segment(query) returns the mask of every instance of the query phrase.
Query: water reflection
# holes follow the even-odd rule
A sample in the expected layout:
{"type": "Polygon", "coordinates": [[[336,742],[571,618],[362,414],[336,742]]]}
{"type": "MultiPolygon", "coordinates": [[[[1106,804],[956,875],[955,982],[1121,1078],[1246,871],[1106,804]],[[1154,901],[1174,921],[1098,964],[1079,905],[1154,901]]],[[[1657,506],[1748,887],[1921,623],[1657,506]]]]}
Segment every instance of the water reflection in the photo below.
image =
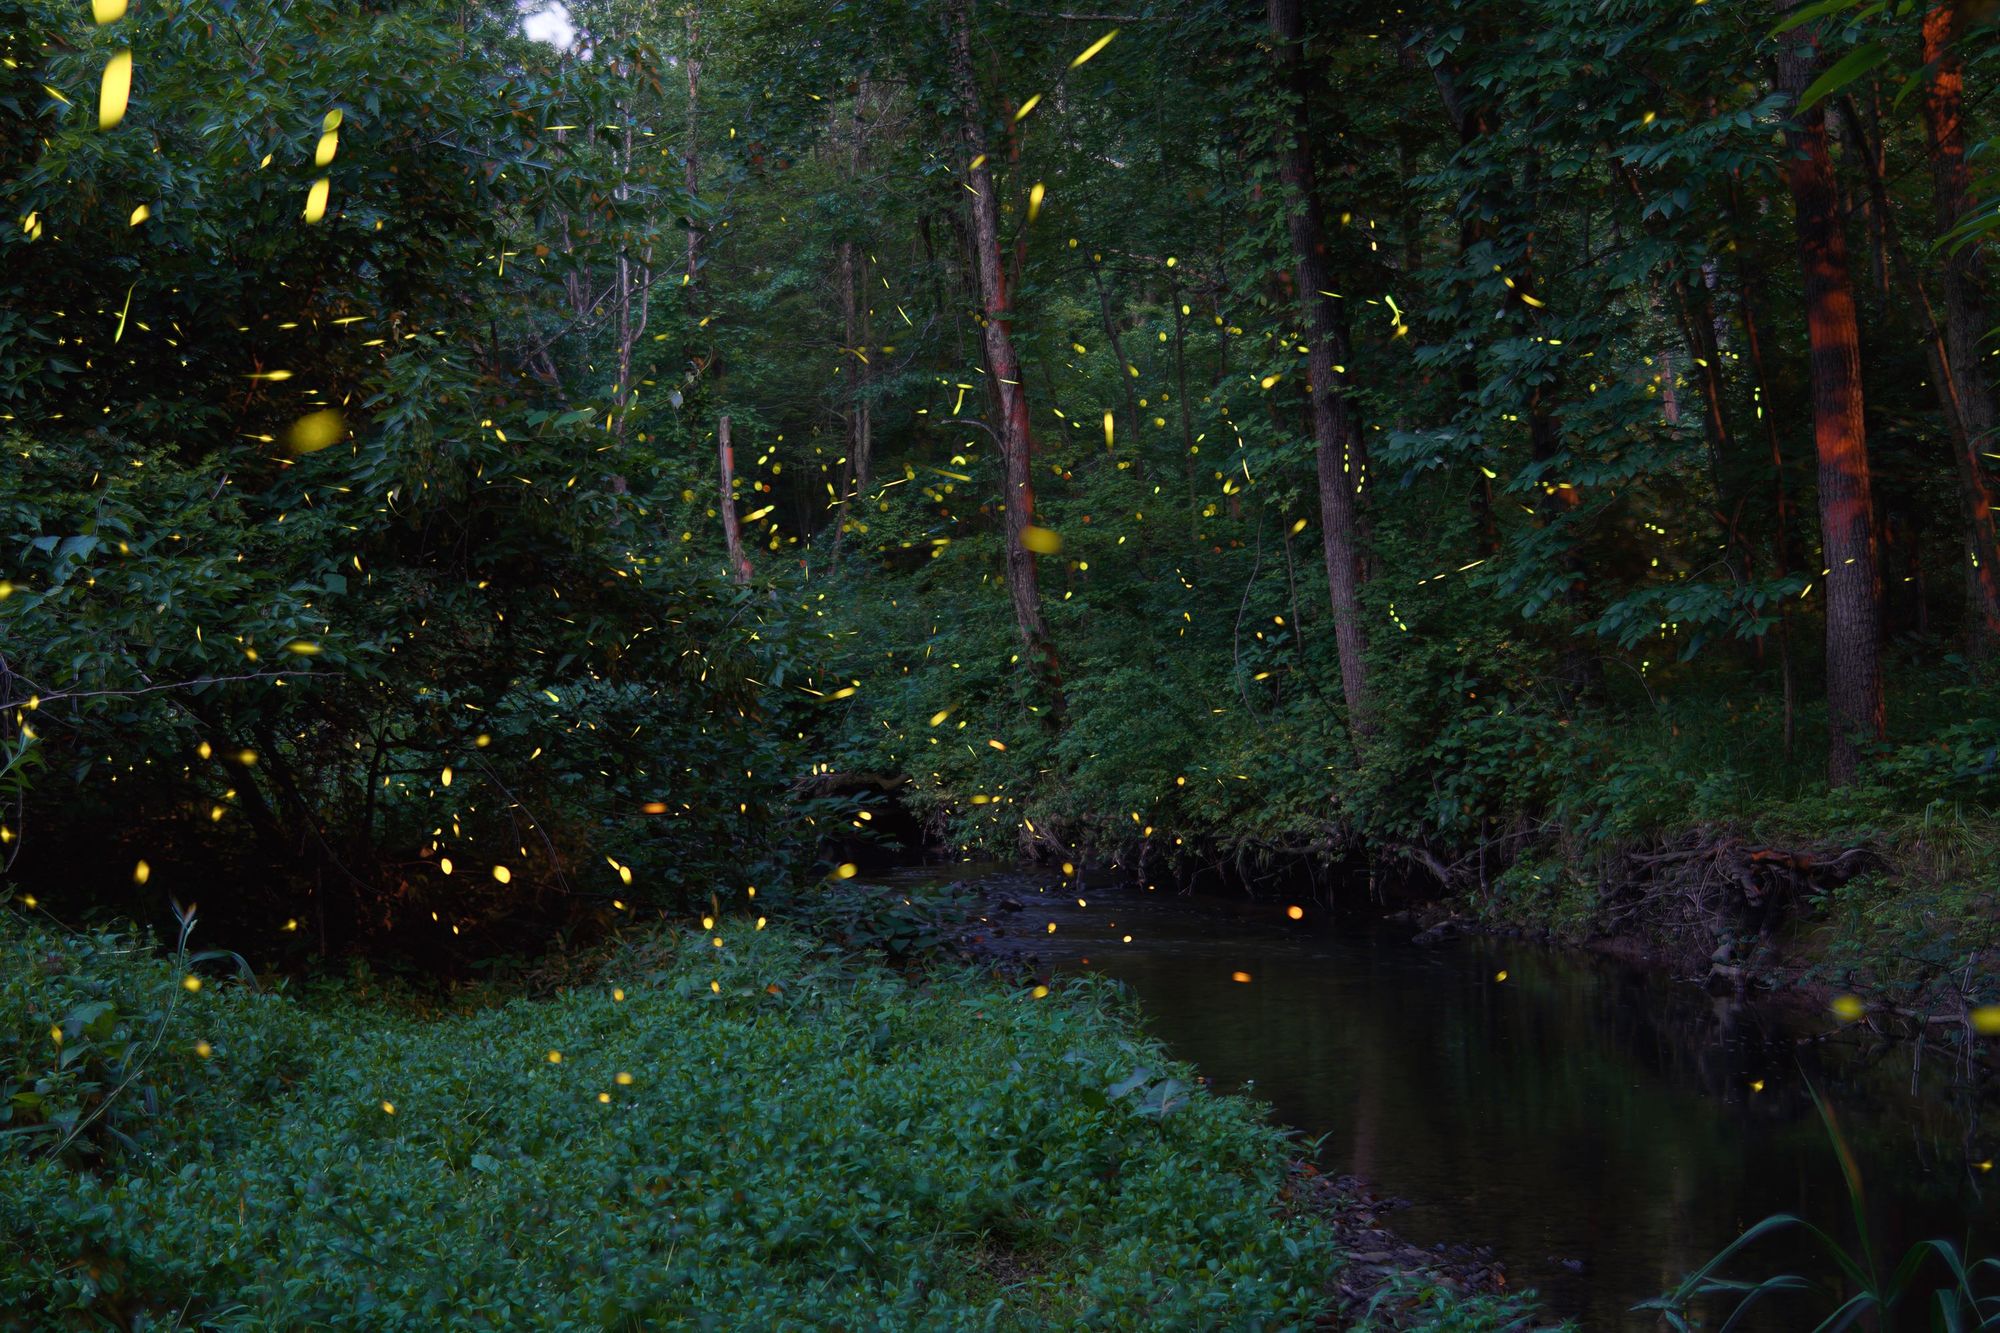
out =
{"type": "MultiPolygon", "coordinates": [[[[1764,1215],[1787,1210],[1834,1228],[1848,1215],[1846,1195],[1807,1087],[1808,1078],[1829,1097],[1862,1164],[1872,1215],[1893,1256],[1914,1240],[1941,1235],[1989,1252],[1999,1229],[1978,1163],[1995,1155],[1978,1096],[1952,1086],[1939,1056],[1913,1092],[1909,1046],[1815,1039],[1836,1024],[1721,997],[1634,967],[1511,941],[1472,938],[1429,949],[1410,946],[1404,930],[1310,914],[1289,924],[1280,906],[1219,905],[1107,886],[1090,889],[1086,909],[1058,883],[1011,869],[944,872],[1025,905],[991,917],[1000,939],[1055,969],[1087,966],[1129,984],[1157,1034],[1223,1088],[1247,1085],[1285,1122],[1323,1141],[1322,1166],[1361,1174],[1413,1203],[1393,1220],[1412,1241],[1493,1244],[1516,1283],[1539,1286],[1552,1308],[1599,1330],[1657,1326],[1627,1312],[1634,1301],[1657,1294],[1764,1215]]],[[[1760,1277],[1803,1260],[1780,1245],[1754,1267],[1760,1277]]],[[[1756,1327],[1803,1327],[1797,1306],[1756,1327]]]]}

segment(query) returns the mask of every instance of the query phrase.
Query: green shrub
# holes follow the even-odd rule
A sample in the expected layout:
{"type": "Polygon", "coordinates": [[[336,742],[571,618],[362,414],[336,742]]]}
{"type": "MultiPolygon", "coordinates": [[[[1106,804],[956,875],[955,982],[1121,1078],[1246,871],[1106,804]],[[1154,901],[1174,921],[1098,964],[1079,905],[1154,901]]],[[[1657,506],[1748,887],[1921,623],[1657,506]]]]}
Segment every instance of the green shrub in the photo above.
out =
{"type": "MultiPolygon", "coordinates": [[[[52,1157],[70,1166],[146,1156],[152,1129],[179,1111],[204,1078],[214,1080],[210,1043],[187,1037],[188,1021],[181,1009],[195,1005],[204,982],[198,965],[217,959],[241,960],[220,951],[191,954],[186,946],[195,918],[183,913],[179,946],[163,958],[146,941],[107,932],[69,937],[33,924],[7,930],[0,938],[0,1007],[13,1021],[0,1031],[0,1141],[12,1154],[52,1157]]],[[[240,1031],[231,1049],[230,1080],[240,1095],[246,1078],[264,1082],[284,1077],[273,1032],[291,1012],[252,988],[231,988],[225,1001],[240,1031]]]]}
{"type": "MultiPolygon", "coordinates": [[[[9,1146],[0,1169],[0,1325],[388,1329],[730,1327],[1036,1328],[1282,1327],[1309,1321],[1334,1254],[1317,1223],[1273,1216],[1287,1145],[1248,1102],[1199,1091],[1192,1073],[1132,1036],[1095,981],[1070,982],[1042,998],[961,973],[912,984],[885,971],[826,960],[799,934],[731,918],[712,932],[663,937],[568,994],[432,1019],[338,1000],[310,1005],[218,979],[171,1007],[151,1070],[158,1106],[125,1150],[93,1167],[9,1146]]],[[[9,1071],[47,1061],[46,1016],[74,994],[102,993],[139,1006],[177,980],[171,962],[12,922],[0,927],[9,998],[30,1019],[6,1049],[9,1071]],[[50,977],[64,994],[38,999],[50,977]]]]}
{"type": "Polygon", "coordinates": [[[777,898],[788,921],[821,936],[831,949],[854,954],[878,952],[893,966],[933,961],[956,941],[977,910],[977,897],[967,889],[951,884],[908,889],[859,883],[836,887],[813,885],[777,898]]]}

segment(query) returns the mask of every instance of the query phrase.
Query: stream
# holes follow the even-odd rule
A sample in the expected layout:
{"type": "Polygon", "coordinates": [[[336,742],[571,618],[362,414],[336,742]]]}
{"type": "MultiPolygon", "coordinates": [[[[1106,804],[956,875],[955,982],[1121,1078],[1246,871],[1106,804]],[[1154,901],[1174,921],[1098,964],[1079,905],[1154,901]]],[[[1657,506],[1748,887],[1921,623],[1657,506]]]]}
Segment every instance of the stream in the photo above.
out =
{"type": "MultiPolygon", "coordinates": [[[[905,869],[893,881],[912,887],[960,880],[988,902],[992,944],[1053,971],[1087,969],[1121,981],[1135,994],[1151,1031],[1222,1090],[1245,1090],[1270,1105],[1275,1120],[1321,1142],[1320,1169],[1357,1174],[1408,1203],[1387,1221],[1419,1246],[1445,1242],[1493,1246],[1514,1285],[1538,1288],[1548,1309],[1594,1330],[1658,1329],[1654,1317],[1630,1313],[1768,1214],[1792,1211],[1853,1241],[1847,1193],[1806,1081],[1826,1094],[1858,1159],[1886,1268],[1914,1241],[1938,1236],[1990,1255],[2000,1232],[1991,1162],[2000,1152],[1990,1102],[1953,1080],[1949,1056],[1934,1046],[1914,1079],[1911,1045],[1838,1029],[1838,1019],[1764,1001],[1735,1002],[1651,968],[1505,938],[1471,937],[1423,948],[1409,943],[1412,928],[1305,904],[1302,920],[1288,920],[1285,904],[1194,898],[1122,884],[1078,888],[1049,873],[1020,867],[950,865],[905,869]]],[[[1758,1278],[1789,1270],[1824,1278],[1833,1266],[1775,1238],[1733,1273],[1758,1278]]],[[[1805,1305],[1778,1303],[1746,1328],[1809,1328],[1805,1305]]]]}

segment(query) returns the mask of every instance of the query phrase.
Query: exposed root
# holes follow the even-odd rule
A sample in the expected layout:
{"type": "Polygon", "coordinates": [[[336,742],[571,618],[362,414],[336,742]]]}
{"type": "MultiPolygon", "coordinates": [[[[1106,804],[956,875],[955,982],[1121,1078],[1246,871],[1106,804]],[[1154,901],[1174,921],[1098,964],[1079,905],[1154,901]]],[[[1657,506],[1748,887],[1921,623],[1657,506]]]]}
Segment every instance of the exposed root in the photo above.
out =
{"type": "Polygon", "coordinates": [[[1694,966],[1706,958],[1716,970],[1741,980],[1740,969],[1729,967],[1732,945],[1747,934],[1767,939],[1795,903],[1808,894],[1832,888],[1879,861],[1867,848],[1789,850],[1760,845],[1728,831],[1697,829],[1656,850],[1625,852],[1599,890],[1603,923],[1608,932],[1644,934],[1665,945],[1675,960],[1694,966]]]}

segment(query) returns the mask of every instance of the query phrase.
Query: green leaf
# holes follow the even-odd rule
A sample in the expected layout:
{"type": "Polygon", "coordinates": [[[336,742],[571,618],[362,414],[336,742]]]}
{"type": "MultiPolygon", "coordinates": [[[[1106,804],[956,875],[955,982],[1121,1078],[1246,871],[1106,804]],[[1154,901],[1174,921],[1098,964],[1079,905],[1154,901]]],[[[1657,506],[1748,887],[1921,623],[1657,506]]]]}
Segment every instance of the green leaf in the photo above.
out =
{"type": "MultiPolygon", "coordinates": [[[[1776,36],[1815,19],[1856,7],[1862,0],[1818,0],[1795,10],[1771,29],[1769,35],[1776,36]]],[[[1879,10],[1882,6],[1878,3],[1868,5],[1863,15],[1879,10]]]]}
{"type": "Polygon", "coordinates": [[[1144,1083],[1151,1077],[1151,1071],[1142,1067],[1134,1072],[1131,1076],[1112,1085],[1105,1089],[1106,1096],[1112,1099],[1125,1097],[1144,1083]]]}
{"type": "Polygon", "coordinates": [[[82,1003],[71,1009],[62,1019],[62,1027],[72,1038],[100,1017],[113,1011],[115,1007],[112,1002],[104,1000],[96,1000],[82,1003]]]}
{"type": "Polygon", "coordinates": [[[1889,49],[1880,42],[1870,42],[1852,51],[1814,80],[1800,96],[1794,114],[1804,114],[1820,101],[1844,88],[1885,62],[1890,54],[1889,49]]]}

